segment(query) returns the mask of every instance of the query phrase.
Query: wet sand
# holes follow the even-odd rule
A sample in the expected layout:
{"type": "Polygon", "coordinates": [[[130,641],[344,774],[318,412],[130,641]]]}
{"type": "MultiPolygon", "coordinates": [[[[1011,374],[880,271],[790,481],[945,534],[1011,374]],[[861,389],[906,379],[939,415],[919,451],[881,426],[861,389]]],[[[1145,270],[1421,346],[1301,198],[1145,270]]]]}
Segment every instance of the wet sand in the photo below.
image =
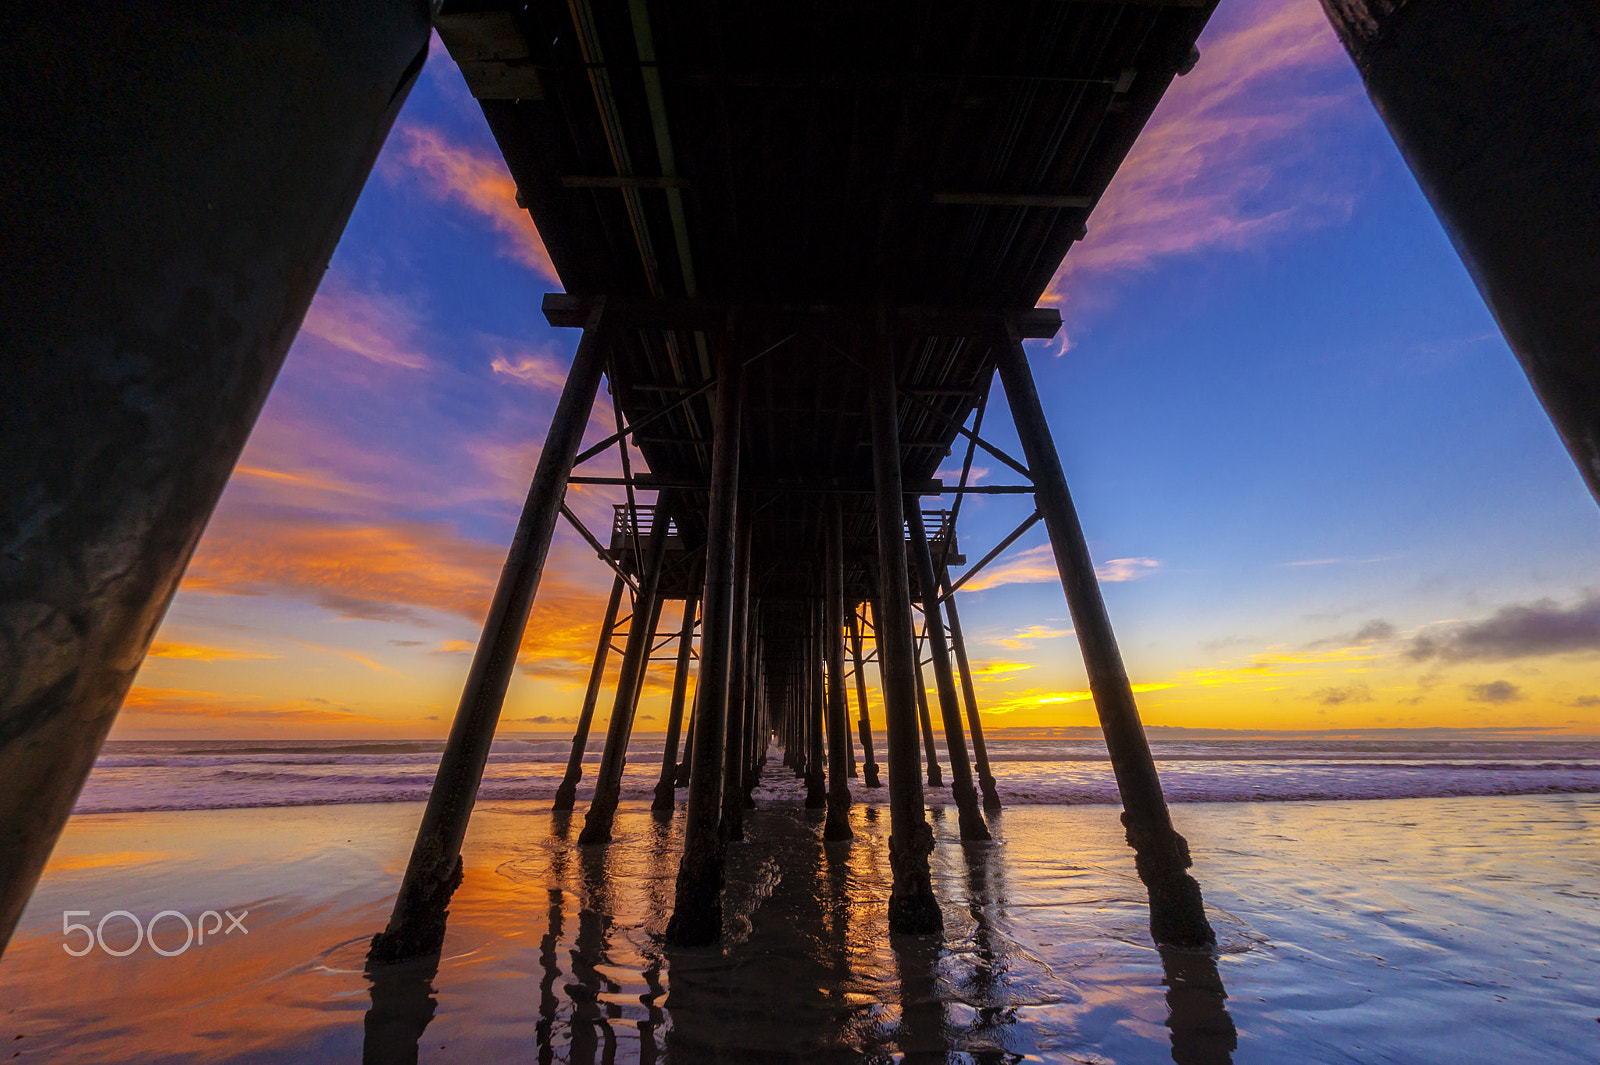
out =
{"type": "MultiPolygon", "coordinates": [[[[854,844],[822,846],[819,817],[781,800],[749,814],[750,842],[732,847],[725,944],[715,951],[668,951],[659,940],[670,910],[679,826],[625,803],[613,846],[578,849],[541,802],[485,803],[476,813],[441,959],[364,973],[366,940],[383,925],[421,807],[417,803],[78,816],[72,820],[0,969],[0,1053],[9,1059],[60,1062],[248,1061],[613,1062],[953,1061],[1184,1062],[1592,1062],[1600,1048],[1600,798],[1574,795],[1179,806],[1221,944],[1216,956],[1156,951],[1146,936],[1146,907],[1111,806],[1019,806],[995,818],[995,844],[961,845],[952,814],[934,807],[934,875],[947,926],[943,942],[886,935],[887,810],[856,807],[854,844]],[[160,910],[249,912],[244,927],[167,958],[142,945],[125,957],[66,955],[61,912],[88,909],[90,925],[115,908],[147,919],[160,910]]],[[[117,951],[133,943],[133,926],[120,916],[104,926],[106,945],[117,951]]],[[[165,917],[156,937],[170,951],[184,943],[182,923],[165,917]]]]}

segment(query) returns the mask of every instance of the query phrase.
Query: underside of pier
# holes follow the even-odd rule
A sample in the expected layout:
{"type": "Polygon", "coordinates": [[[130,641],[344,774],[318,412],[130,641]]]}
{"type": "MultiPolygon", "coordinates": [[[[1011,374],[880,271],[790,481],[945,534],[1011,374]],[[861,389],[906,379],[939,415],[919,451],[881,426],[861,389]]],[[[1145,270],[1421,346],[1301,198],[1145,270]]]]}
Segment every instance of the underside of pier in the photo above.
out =
{"type": "MultiPolygon", "coordinates": [[[[684,851],[669,939],[686,946],[718,938],[725,847],[743,836],[742,812],[774,738],[806,785],[807,805],[828,810],[824,839],[847,841],[855,718],[870,781],[878,779],[863,685],[863,646],[881,673],[893,879],[889,921],[897,932],[937,932],[942,918],[929,884],[923,784],[951,786],[965,840],[988,839],[983,809],[999,806],[953,602],[961,499],[977,491],[1031,496],[1052,538],[1124,799],[1124,823],[1152,898],[1152,931],[1162,941],[1202,946],[1211,939],[1182,838],[1173,830],[1021,342],[1056,335],[1060,315],[1037,304],[1171,80],[1190,67],[1211,3],[1018,2],[860,5],[600,4],[546,0],[525,5],[445,4],[434,22],[480,104],[566,291],[544,297],[549,322],[585,330],[565,396],[532,489],[518,543],[544,536],[567,484],[608,485],[627,494],[608,536],[581,530],[632,595],[630,633],[581,844],[607,843],[640,685],[666,599],[685,601],[672,712],[656,807],[671,809],[674,784],[687,785],[684,851]],[[1023,448],[1012,456],[982,437],[982,420],[998,370],[1023,448]],[[603,372],[617,416],[617,436],[579,454],[576,436],[603,372]],[[1009,471],[1009,483],[974,487],[968,474],[977,450],[1009,471]],[[616,446],[623,475],[586,476],[583,462],[616,446]],[[685,709],[690,635],[699,616],[695,702],[685,709]],[[935,476],[946,464],[963,472],[948,485],[935,476]]],[[[539,575],[516,563],[492,613],[396,910],[374,953],[398,957],[430,945],[454,883],[457,855],[514,647],[539,575]]],[[[573,804],[596,697],[591,684],[559,804],[573,804]]],[[[612,645],[608,620],[593,675],[612,645]]]]}

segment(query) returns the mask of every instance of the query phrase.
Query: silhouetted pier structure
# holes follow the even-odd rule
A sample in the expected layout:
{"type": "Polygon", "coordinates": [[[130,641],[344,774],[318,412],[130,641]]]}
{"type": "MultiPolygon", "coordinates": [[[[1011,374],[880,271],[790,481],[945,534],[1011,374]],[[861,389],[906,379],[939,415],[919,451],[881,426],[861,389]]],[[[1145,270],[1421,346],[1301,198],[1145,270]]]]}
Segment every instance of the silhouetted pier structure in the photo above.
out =
{"type": "MultiPolygon", "coordinates": [[[[856,722],[865,784],[886,764],[896,932],[937,932],[942,920],[928,877],[923,771],[937,781],[933,733],[942,728],[964,838],[982,838],[995,791],[953,597],[964,579],[1039,520],[1048,530],[1109,749],[1157,941],[1198,946],[1211,940],[1183,839],[1173,828],[1022,343],[1055,335],[1060,318],[1035,305],[1173,77],[1191,67],[1209,0],[1012,0],[961,4],[459,3],[245,1],[215,9],[88,3],[14,8],[0,24],[7,255],[0,271],[0,484],[0,941],[14,928],[272,383],[384,138],[426,57],[430,15],[481,106],[566,290],[544,299],[549,322],[582,331],[378,958],[436,951],[484,763],[569,483],[615,484],[628,499],[608,538],[587,533],[616,576],[583,715],[591,723],[623,618],[622,668],[582,838],[603,847],[645,668],[655,651],[675,663],[670,738],[659,774],[658,805],[687,788],[682,864],[669,939],[691,945],[716,938],[724,854],[774,736],[842,845],[856,722]],[[959,575],[960,501],[980,491],[1032,495],[1035,514],[959,575]],[[616,399],[622,477],[589,476],[580,441],[603,376],[616,399]],[[1022,443],[1014,456],[983,438],[981,417],[1003,397],[1022,443]],[[1014,477],[1009,485],[973,486],[967,473],[979,448],[1014,477]],[[867,717],[865,663],[875,657],[882,680],[882,723],[867,717]],[[935,477],[959,453],[966,459],[954,484],[935,477]]],[[[1323,0],[1334,23],[1592,488],[1598,485],[1600,202],[1593,193],[1600,14],[1579,0],[1323,0]]]]}
{"type": "MultiPolygon", "coordinates": [[[[1021,342],[1056,335],[1060,316],[1034,307],[1170,80],[1187,66],[1210,7],[1184,4],[1021,4],[915,11],[900,7],[765,9],[578,4],[445,5],[435,23],[475,93],[567,291],[544,298],[549,322],[584,330],[390,926],[375,948],[402,955],[427,940],[456,876],[460,841],[549,536],[568,483],[618,486],[627,495],[608,539],[580,530],[631,593],[631,621],[580,845],[608,842],[638,698],[666,600],[699,601],[699,657],[690,730],[684,849],[669,940],[698,945],[720,935],[724,847],[743,837],[742,814],[774,736],[806,786],[806,805],[827,810],[824,839],[848,840],[852,731],[872,735],[849,639],[867,603],[881,680],[893,875],[890,920],[895,931],[936,932],[942,923],[929,883],[923,784],[952,787],[963,840],[989,839],[982,806],[1000,803],[982,748],[980,707],[949,613],[959,500],[975,491],[1031,494],[1052,538],[1122,793],[1129,839],[1152,895],[1156,938],[1196,946],[1211,941],[1183,839],[1173,828],[1021,342]],[[981,435],[998,370],[1023,452],[1012,456],[981,435]],[[603,372],[618,419],[614,438],[579,454],[579,439],[603,372]],[[1013,475],[1006,485],[975,487],[968,474],[977,448],[1013,475]],[[614,445],[622,475],[587,476],[582,463],[614,445]],[[964,452],[960,481],[944,485],[935,473],[964,452]]],[[[595,701],[590,688],[558,806],[573,805],[595,701]]],[[[676,736],[662,759],[660,803],[677,757],[676,736]]],[[[597,645],[596,678],[611,648],[610,623],[597,645]]],[[[685,621],[675,623],[683,684],[685,621]]]]}

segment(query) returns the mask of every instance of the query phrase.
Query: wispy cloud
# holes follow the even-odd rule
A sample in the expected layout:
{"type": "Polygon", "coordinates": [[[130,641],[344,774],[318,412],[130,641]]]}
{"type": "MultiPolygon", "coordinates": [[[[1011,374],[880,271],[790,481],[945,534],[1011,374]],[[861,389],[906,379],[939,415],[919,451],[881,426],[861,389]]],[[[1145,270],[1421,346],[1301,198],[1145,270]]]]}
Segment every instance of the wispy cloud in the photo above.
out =
{"type": "Polygon", "coordinates": [[[1191,74],[1175,81],[1089,221],[1089,236],[1069,254],[1046,299],[1067,298],[1076,279],[1144,268],[1159,259],[1215,247],[1244,247],[1283,232],[1324,224],[1347,216],[1352,197],[1321,168],[1298,166],[1310,153],[1308,129],[1330,111],[1349,106],[1359,97],[1351,89],[1327,90],[1317,75],[1347,60],[1316,0],[1258,0],[1228,5],[1201,42],[1202,60],[1191,74]]]}
{"type": "Polygon", "coordinates": [[[1018,631],[1009,636],[996,639],[991,642],[1010,648],[1023,648],[1031,646],[1034,642],[1073,634],[1073,629],[1060,629],[1042,625],[1034,625],[1018,631]]]}
{"type": "Polygon", "coordinates": [[[358,291],[334,277],[320,287],[302,325],[302,333],[380,365],[416,370],[429,366],[428,358],[415,347],[414,338],[419,328],[419,315],[409,302],[395,295],[358,291]]]}
{"type": "Polygon", "coordinates": [[[1382,619],[1372,619],[1353,631],[1315,640],[1307,644],[1308,649],[1317,650],[1331,647],[1342,648],[1361,646],[1392,639],[1396,634],[1396,629],[1392,624],[1382,619]]]}
{"type": "Polygon", "coordinates": [[[492,359],[491,368],[496,375],[508,377],[522,384],[538,389],[550,391],[560,391],[564,385],[568,374],[568,367],[544,352],[499,353],[492,359]]]}
{"type": "Polygon", "coordinates": [[[1102,582],[1124,582],[1138,580],[1152,574],[1163,565],[1159,560],[1143,557],[1111,559],[1095,568],[1096,575],[1102,582]]]}
{"type": "Polygon", "coordinates": [[[1355,557],[1342,556],[1334,557],[1291,561],[1278,564],[1285,567],[1317,567],[1339,565],[1367,564],[1392,560],[1396,556],[1378,556],[1361,558],[1355,557]]]}
{"type": "MultiPolygon", "coordinates": [[[[962,586],[964,590],[980,591],[1008,584],[1056,582],[1060,579],[1051,545],[1046,544],[1027,549],[993,564],[962,586]]],[[[1134,557],[1108,560],[1096,567],[1096,575],[1102,582],[1127,582],[1150,576],[1162,566],[1161,561],[1152,558],[1134,557]]]]}
{"type": "Polygon", "coordinates": [[[289,701],[257,699],[244,695],[134,685],[123,702],[124,715],[207,719],[211,721],[299,727],[322,725],[393,725],[392,720],[362,714],[315,699],[289,701]]]}
{"type": "MultiPolygon", "coordinates": [[[[938,470],[935,475],[947,484],[956,484],[960,482],[961,470],[960,464],[949,467],[943,467],[938,470]]],[[[970,470],[968,483],[973,485],[982,484],[992,471],[989,467],[984,466],[974,463],[970,470]]]]}
{"type": "Polygon", "coordinates": [[[249,652],[167,640],[157,640],[147,653],[147,657],[212,663],[222,661],[275,659],[281,657],[277,655],[249,652]]]}
{"type": "Polygon", "coordinates": [[[1371,702],[1373,698],[1367,685],[1362,683],[1339,687],[1328,687],[1312,692],[1312,698],[1325,706],[1338,706],[1352,703],[1371,702]]]}
{"type": "Polygon", "coordinates": [[[516,185],[499,156],[478,152],[450,141],[440,130],[413,122],[398,129],[404,147],[403,160],[424,178],[423,187],[436,198],[462,205],[476,214],[502,236],[502,252],[553,284],[560,284],[546,249],[529,214],[516,204],[516,185]]]}
{"type": "Polygon", "coordinates": [[[1048,543],[1025,550],[992,564],[964,585],[962,589],[976,592],[1008,584],[1027,583],[1037,583],[1060,580],[1053,553],[1048,543]]]}
{"type": "Polygon", "coordinates": [[[972,665],[972,674],[976,677],[991,677],[1002,676],[1035,668],[1035,664],[1004,661],[977,662],[972,665]]]}
{"type": "MultiPolygon", "coordinates": [[[[985,714],[1005,714],[1023,710],[1035,710],[1045,707],[1087,701],[1094,697],[1089,689],[1061,691],[1045,691],[1033,689],[985,707],[985,714]]],[[[1175,687],[1174,683],[1160,682],[1148,682],[1131,684],[1134,693],[1144,693],[1165,690],[1175,687]]]]}

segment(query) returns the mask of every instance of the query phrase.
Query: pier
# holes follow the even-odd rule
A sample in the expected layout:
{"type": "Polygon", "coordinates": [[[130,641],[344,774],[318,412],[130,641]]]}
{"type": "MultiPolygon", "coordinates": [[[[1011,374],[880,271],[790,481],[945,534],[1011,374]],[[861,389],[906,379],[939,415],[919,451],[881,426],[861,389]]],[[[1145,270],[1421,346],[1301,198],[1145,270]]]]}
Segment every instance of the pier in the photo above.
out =
{"type": "MultiPolygon", "coordinates": [[[[762,842],[746,812],[762,774],[796,773],[830,846],[851,847],[849,778],[884,789],[889,820],[888,931],[934,937],[944,926],[930,871],[926,789],[949,787],[964,841],[983,841],[1005,798],[992,773],[956,602],[963,585],[1039,522],[1047,530],[1108,750],[1155,943],[1201,949],[1215,942],[1184,838],[1173,823],[1024,344],[1058,334],[1060,314],[1038,302],[1170,84],[1201,59],[1195,44],[1215,4],[1201,0],[1089,0],[749,9],[728,5],[369,2],[335,10],[312,4],[234,4],[226,24],[85,4],[7,20],[4,85],[37,107],[4,120],[21,164],[4,179],[5,213],[21,222],[4,279],[3,584],[5,683],[0,695],[0,941],[11,933],[183,573],[436,28],[478,102],[564,287],[542,297],[546,321],[579,337],[386,928],[372,943],[372,964],[437,956],[484,767],[555,530],[571,524],[613,580],[557,810],[584,814],[574,849],[608,846],[640,694],[650,669],[671,668],[671,707],[653,806],[685,811],[668,942],[703,947],[720,939],[730,844],[762,842]],[[975,493],[1031,497],[1033,512],[996,543],[963,542],[961,504],[975,493]],[[606,486],[621,495],[610,529],[588,529],[564,501],[569,485],[606,486]],[[603,382],[617,419],[611,438],[582,447],[603,382]],[[611,655],[622,663],[603,737],[592,732],[611,655]],[[1016,426],[1020,454],[995,445],[982,426],[1003,411],[1016,426]],[[113,74],[117,62],[164,72],[127,89],[113,74]],[[615,450],[621,476],[594,474],[586,463],[615,450]],[[881,679],[881,717],[869,714],[870,664],[881,679]],[[1006,480],[973,484],[979,454],[1006,480]],[[599,767],[583,781],[584,752],[599,748],[599,767]]],[[[1333,22],[1592,489],[1600,493],[1600,396],[1593,286],[1600,275],[1600,202],[1593,197],[1596,15],[1586,6],[1549,0],[1496,14],[1477,4],[1324,1],[1333,22]],[[1508,98],[1526,122],[1498,121],[1508,98]]]]}

